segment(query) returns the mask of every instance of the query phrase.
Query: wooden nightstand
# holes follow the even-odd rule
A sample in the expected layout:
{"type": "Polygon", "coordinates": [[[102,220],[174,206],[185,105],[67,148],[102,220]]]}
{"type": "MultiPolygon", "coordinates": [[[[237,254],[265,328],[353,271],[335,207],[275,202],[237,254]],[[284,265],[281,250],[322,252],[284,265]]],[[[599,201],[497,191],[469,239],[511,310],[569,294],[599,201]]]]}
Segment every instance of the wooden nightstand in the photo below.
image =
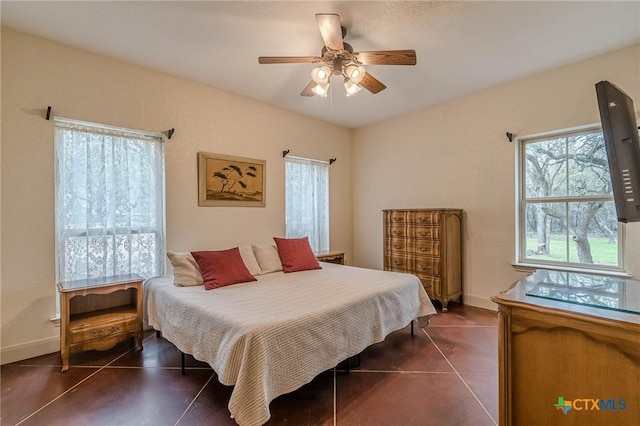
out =
{"type": "Polygon", "coordinates": [[[344,257],[345,253],[342,251],[323,251],[325,252],[320,252],[315,255],[318,261],[344,265],[345,263],[344,257]]]}
{"type": "Polygon", "coordinates": [[[91,350],[106,350],[132,337],[136,339],[136,349],[142,350],[143,327],[142,320],[143,281],[141,277],[132,274],[109,277],[63,282],[57,285],[61,298],[61,316],[60,320],[61,330],[61,355],[63,372],[69,368],[69,356],[76,352],[91,350]]]}

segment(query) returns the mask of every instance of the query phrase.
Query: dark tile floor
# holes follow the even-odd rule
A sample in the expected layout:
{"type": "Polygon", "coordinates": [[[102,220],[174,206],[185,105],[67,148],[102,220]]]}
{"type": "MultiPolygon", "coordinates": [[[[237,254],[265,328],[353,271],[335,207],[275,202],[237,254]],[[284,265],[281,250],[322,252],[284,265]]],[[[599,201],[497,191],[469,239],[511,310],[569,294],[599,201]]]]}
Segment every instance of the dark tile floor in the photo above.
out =
{"type": "MultiPolygon", "coordinates": [[[[348,373],[339,367],[321,374],[310,383],[292,393],[278,397],[270,405],[272,417],[267,425],[441,425],[497,425],[497,348],[498,322],[496,312],[450,303],[449,312],[436,316],[424,331],[416,327],[415,337],[410,336],[409,327],[393,333],[383,342],[366,349],[362,354],[361,365],[348,373]]],[[[132,425],[235,425],[226,408],[232,389],[220,384],[212,370],[207,365],[187,356],[187,376],[182,376],[180,370],[180,354],[172,344],[147,331],[143,351],[135,351],[128,342],[104,352],[93,351],[71,356],[71,369],[61,374],[59,352],[3,366],[1,367],[1,425],[89,425],[93,426],[132,425]]]]}

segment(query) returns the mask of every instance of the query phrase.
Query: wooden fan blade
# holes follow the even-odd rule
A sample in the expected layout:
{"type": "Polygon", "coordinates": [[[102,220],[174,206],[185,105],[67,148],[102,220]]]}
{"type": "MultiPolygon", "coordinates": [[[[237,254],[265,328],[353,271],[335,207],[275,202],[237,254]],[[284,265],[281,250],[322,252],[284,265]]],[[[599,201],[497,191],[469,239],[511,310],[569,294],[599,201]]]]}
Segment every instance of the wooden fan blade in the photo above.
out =
{"type": "Polygon", "coordinates": [[[344,49],[342,34],[342,29],[339,15],[335,14],[315,14],[316,18],[325,46],[330,49],[340,51],[344,49]]]}
{"type": "Polygon", "coordinates": [[[287,57],[278,57],[262,56],[257,59],[260,64],[271,64],[294,63],[316,63],[321,61],[322,59],[318,57],[314,56],[287,57]]]}
{"type": "Polygon", "coordinates": [[[388,51],[355,52],[353,55],[357,57],[357,61],[365,65],[416,65],[416,54],[415,50],[391,50],[388,51]]]}
{"type": "Polygon", "coordinates": [[[311,80],[310,82],[303,90],[300,94],[302,96],[312,97],[315,96],[315,92],[314,94],[313,89],[317,84],[315,81],[311,80]]]}
{"type": "Polygon", "coordinates": [[[385,85],[370,74],[366,71],[364,78],[358,84],[371,92],[371,93],[375,94],[385,89],[386,87],[385,85]]]}

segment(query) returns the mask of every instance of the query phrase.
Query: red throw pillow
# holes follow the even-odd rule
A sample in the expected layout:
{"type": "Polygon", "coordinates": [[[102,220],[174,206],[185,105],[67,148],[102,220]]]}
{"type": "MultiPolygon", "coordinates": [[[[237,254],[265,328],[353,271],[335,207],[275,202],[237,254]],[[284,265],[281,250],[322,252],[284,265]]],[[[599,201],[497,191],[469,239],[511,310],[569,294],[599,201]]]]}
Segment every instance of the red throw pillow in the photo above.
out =
{"type": "Polygon", "coordinates": [[[274,237],[274,240],[277,246],[284,273],[292,272],[316,269],[321,269],[321,268],[310,247],[308,237],[288,239],[274,237]]]}
{"type": "Polygon", "coordinates": [[[248,282],[257,280],[248,270],[243,261],[238,248],[218,251],[208,251],[190,252],[198,265],[204,281],[205,289],[209,290],[237,283],[248,282]]]}

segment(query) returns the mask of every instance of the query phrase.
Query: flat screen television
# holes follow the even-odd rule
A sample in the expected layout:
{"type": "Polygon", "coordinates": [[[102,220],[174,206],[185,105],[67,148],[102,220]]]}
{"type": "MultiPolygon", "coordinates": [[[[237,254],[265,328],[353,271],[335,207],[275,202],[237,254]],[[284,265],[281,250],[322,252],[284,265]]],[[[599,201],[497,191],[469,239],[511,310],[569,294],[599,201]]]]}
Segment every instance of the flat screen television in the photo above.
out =
{"type": "Polygon", "coordinates": [[[640,140],[633,102],[627,94],[613,84],[607,81],[601,81],[595,85],[611,178],[618,221],[626,223],[640,221],[640,140]]]}

